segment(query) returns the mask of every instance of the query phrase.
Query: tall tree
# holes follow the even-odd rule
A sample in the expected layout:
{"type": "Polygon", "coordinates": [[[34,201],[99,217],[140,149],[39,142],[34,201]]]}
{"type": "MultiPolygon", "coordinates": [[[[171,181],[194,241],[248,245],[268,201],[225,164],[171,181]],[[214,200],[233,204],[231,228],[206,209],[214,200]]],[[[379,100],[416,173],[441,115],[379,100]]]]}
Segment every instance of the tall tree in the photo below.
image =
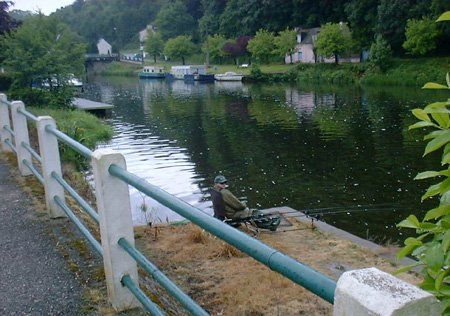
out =
{"type": "Polygon", "coordinates": [[[317,38],[316,45],[318,54],[329,58],[334,56],[336,65],[338,63],[338,59],[339,55],[347,52],[352,48],[351,36],[346,25],[343,23],[327,23],[321,26],[321,31],[317,38]]]}
{"type": "Polygon", "coordinates": [[[0,35],[4,34],[4,33],[9,31],[14,28],[17,27],[17,22],[13,19],[12,19],[7,10],[14,3],[11,1],[0,1],[0,35]]]}
{"type": "Polygon", "coordinates": [[[149,31],[145,47],[146,52],[153,56],[154,57],[154,61],[156,64],[156,58],[161,55],[164,49],[164,43],[161,36],[157,33],[152,33],[154,32],[149,31]]]}
{"type": "Polygon", "coordinates": [[[279,32],[278,36],[275,37],[274,43],[276,48],[275,47],[274,53],[283,58],[287,54],[289,54],[290,58],[290,63],[292,63],[292,54],[297,44],[297,33],[295,30],[291,30],[287,28],[283,31],[279,32]]]}
{"type": "Polygon", "coordinates": [[[184,66],[185,64],[185,58],[193,54],[195,50],[195,46],[192,42],[190,36],[182,35],[171,39],[167,41],[164,50],[165,55],[172,59],[181,59],[184,66]]]}
{"type": "Polygon", "coordinates": [[[13,70],[14,76],[13,84],[17,87],[31,87],[34,80],[47,80],[51,86],[55,77],[59,79],[59,85],[64,84],[65,80],[72,74],[81,74],[84,70],[84,57],[85,47],[80,41],[77,35],[70,30],[67,26],[55,18],[51,17],[47,17],[40,14],[35,17],[27,19],[17,31],[6,35],[3,40],[5,47],[5,64],[13,70]]]}
{"type": "Polygon", "coordinates": [[[161,9],[157,15],[155,22],[161,35],[164,40],[175,37],[179,35],[187,35],[192,36],[193,32],[196,27],[195,21],[193,17],[188,13],[186,8],[184,4],[180,1],[176,1],[168,4],[161,9]]]}
{"type": "Polygon", "coordinates": [[[252,39],[248,43],[248,50],[257,61],[265,63],[269,62],[272,58],[275,47],[274,43],[275,41],[275,37],[273,33],[263,29],[260,29],[252,39]]]}
{"type": "Polygon", "coordinates": [[[361,49],[366,49],[370,47],[375,35],[374,31],[377,21],[377,8],[379,4],[379,0],[352,0],[345,5],[345,11],[349,25],[352,31],[352,36],[355,41],[358,48],[361,49]]]}
{"type": "Polygon", "coordinates": [[[429,18],[425,18],[421,20],[411,19],[407,21],[406,31],[405,29],[406,40],[403,44],[403,48],[407,51],[413,55],[424,55],[431,51],[435,50],[437,46],[437,38],[439,37],[440,33],[435,22],[429,18]]]}
{"type": "Polygon", "coordinates": [[[226,54],[233,58],[236,65],[240,64],[239,63],[239,57],[246,55],[248,52],[247,48],[248,44],[248,43],[251,38],[250,36],[241,36],[236,39],[236,41],[229,41],[225,44],[223,49],[226,54]]]}
{"type": "Polygon", "coordinates": [[[206,63],[209,64],[209,59],[221,63],[222,59],[225,55],[225,53],[223,49],[226,42],[226,38],[221,35],[216,34],[213,36],[209,35],[204,43],[203,42],[202,48],[202,52],[205,53],[206,57],[206,63]]]}

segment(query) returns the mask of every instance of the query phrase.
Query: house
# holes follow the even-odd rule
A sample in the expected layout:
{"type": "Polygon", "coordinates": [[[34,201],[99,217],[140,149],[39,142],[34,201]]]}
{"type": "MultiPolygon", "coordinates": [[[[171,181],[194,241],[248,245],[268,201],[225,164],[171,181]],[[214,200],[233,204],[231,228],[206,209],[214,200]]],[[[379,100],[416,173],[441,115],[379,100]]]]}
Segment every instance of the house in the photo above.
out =
{"type": "MultiPolygon", "coordinates": [[[[335,57],[328,58],[321,56],[316,56],[315,51],[315,42],[317,41],[317,37],[320,32],[320,26],[315,28],[304,29],[302,28],[296,28],[297,34],[297,44],[292,55],[286,54],[285,57],[285,64],[294,63],[335,63],[335,57]]],[[[339,56],[339,62],[350,62],[355,63],[360,62],[360,58],[356,55],[343,57],[339,56]]]]}
{"type": "Polygon", "coordinates": [[[285,57],[285,64],[294,63],[316,63],[316,58],[314,50],[314,44],[317,39],[317,36],[320,31],[319,27],[314,28],[306,29],[296,28],[297,34],[297,44],[292,55],[287,54],[285,57]]]}
{"type": "Polygon", "coordinates": [[[146,40],[147,40],[149,32],[156,33],[156,27],[150,24],[148,25],[147,25],[145,29],[141,30],[139,33],[139,40],[142,46],[146,40]]]}
{"type": "Polygon", "coordinates": [[[112,53],[112,46],[104,39],[102,38],[98,41],[97,46],[97,47],[99,55],[111,55],[112,53]]]}

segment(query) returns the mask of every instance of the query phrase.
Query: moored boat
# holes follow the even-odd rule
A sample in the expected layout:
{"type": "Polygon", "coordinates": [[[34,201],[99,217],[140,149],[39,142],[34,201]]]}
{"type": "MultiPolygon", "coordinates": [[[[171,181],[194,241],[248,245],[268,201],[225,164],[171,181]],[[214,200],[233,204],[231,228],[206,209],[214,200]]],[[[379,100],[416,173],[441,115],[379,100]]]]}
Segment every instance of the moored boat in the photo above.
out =
{"type": "Polygon", "coordinates": [[[164,78],[165,76],[164,67],[158,66],[145,66],[141,72],[139,74],[139,78],[144,79],[155,79],[164,78]]]}
{"type": "Polygon", "coordinates": [[[206,73],[206,67],[203,65],[186,65],[184,66],[172,66],[171,71],[170,72],[174,79],[183,79],[186,81],[214,82],[214,75],[206,73]]]}
{"type": "Polygon", "coordinates": [[[214,76],[215,80],[220,81],[242,81],[243,75],[244,74],[238,74],[234,72],[227,72],[223,74],[217,74],[214,76]]]}

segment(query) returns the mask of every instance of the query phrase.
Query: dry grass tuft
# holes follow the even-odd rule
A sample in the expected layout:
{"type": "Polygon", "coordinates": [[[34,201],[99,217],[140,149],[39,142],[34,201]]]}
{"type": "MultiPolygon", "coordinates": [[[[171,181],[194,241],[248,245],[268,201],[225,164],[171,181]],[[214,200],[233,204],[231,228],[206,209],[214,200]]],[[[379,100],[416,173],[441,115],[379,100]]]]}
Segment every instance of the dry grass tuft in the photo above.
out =
{"type": "Polygon", "coordinates": [[[215,257],[218,258],[230,258],[228,259],[235,257],[239,258],[244,257],[244,254],[236,248],[226,243],[221,243],[221,245],[217,252],[215,253],[215,257]]]}
{"type": "Polygon", "coordinates": [[[194,243],[198,243],[205,244],[207,243],[209,238],[208,237],[207,233],[202,229],[198,227],[194,226],[196,227],[192,227],[191,231],[190,231],[188,236],[189,240],[193,242],[194,243]]]}

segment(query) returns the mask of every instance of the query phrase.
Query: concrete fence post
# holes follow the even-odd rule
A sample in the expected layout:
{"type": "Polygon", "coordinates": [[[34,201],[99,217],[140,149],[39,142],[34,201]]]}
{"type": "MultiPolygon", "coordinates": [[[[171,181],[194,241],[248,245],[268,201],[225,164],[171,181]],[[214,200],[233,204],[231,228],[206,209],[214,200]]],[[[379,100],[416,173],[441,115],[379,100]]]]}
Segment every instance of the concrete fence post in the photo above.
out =
{"type": "Polygon", "coordinates": [[[54,201],[54,197],[57,196],[63,201],[65,201],[64,191],[62,187],[51,175],[52,171],[61,176],[62,176],[61,164],[57,137],[46,131],[46,126],[57,127],[54,119],[49,116],[39,116],[37,122],[37,127],[40,155],[42,159],[42,174],[45,181],[44,183],[46,203],[51,218],[63,217],[67,217],[67,216],[54,201]]]}
{"type": "Polygon", "coordinates": [[[442,308],[440,303],[433,295],[418,288],[387,273],[381,271],[375,268],[366,268],[368,269],[355,270],[346,272],[339,278],[335,292],[334,311],[333,316],[365,316],[427,316],[436,316],[441,315],[442,308]]]}
{"type": "Polygon", "coordinates": [[[23,163],[23,160],[28,160],[31,164],[32,160],[31,155],[22,145],[22,143],[29,145],[29,135],[28,130],[27,121],[26,117],[22,114],[17,111],[20,109],[25,110],[24,102],[20,101],[13,101],[11,105],[11,114],[15,135],[15,143],[17,154],[17,158],[19,170],[22,176],[26,176],[32,174],[28,167],[23,163]]]}
{"type": "Polygon", "coordinates": [[[111,164],[126,168],[125,160],[122,154],[113,151],[109,149],[97,149],[93,154],[92,161],[98,212],[99,212],[101,241],[104,253],[103,257],[105,272],[108,295],[110,301],[112,305],[117,311],[121,311],[140,306],[139,303],[128,289],[122,285],[121,280],[123,276],[128,274],[137,285],[138,283],[138,277],[137,264],[118,244],[118,240],[123,237],[134,246],[134,233],[133,229],[128,185],[119,179],[110,175],[108,170],[111,164]]]}
{"type": "MultiPolygon", "coordinates": [[[[4,141],[9,140],[10,140],[12,144],[12,138],[10,134],[4,129],[4,126],[10,127],[10,122],[9,109],[8,105],[2,102],[0,102],[0,133],[1,149],[5,152],[12,152],[12,150],[4,141]]],[[[0,94],[0,101],[7,101],[7,98],[5,94],[0,94]]]]}

